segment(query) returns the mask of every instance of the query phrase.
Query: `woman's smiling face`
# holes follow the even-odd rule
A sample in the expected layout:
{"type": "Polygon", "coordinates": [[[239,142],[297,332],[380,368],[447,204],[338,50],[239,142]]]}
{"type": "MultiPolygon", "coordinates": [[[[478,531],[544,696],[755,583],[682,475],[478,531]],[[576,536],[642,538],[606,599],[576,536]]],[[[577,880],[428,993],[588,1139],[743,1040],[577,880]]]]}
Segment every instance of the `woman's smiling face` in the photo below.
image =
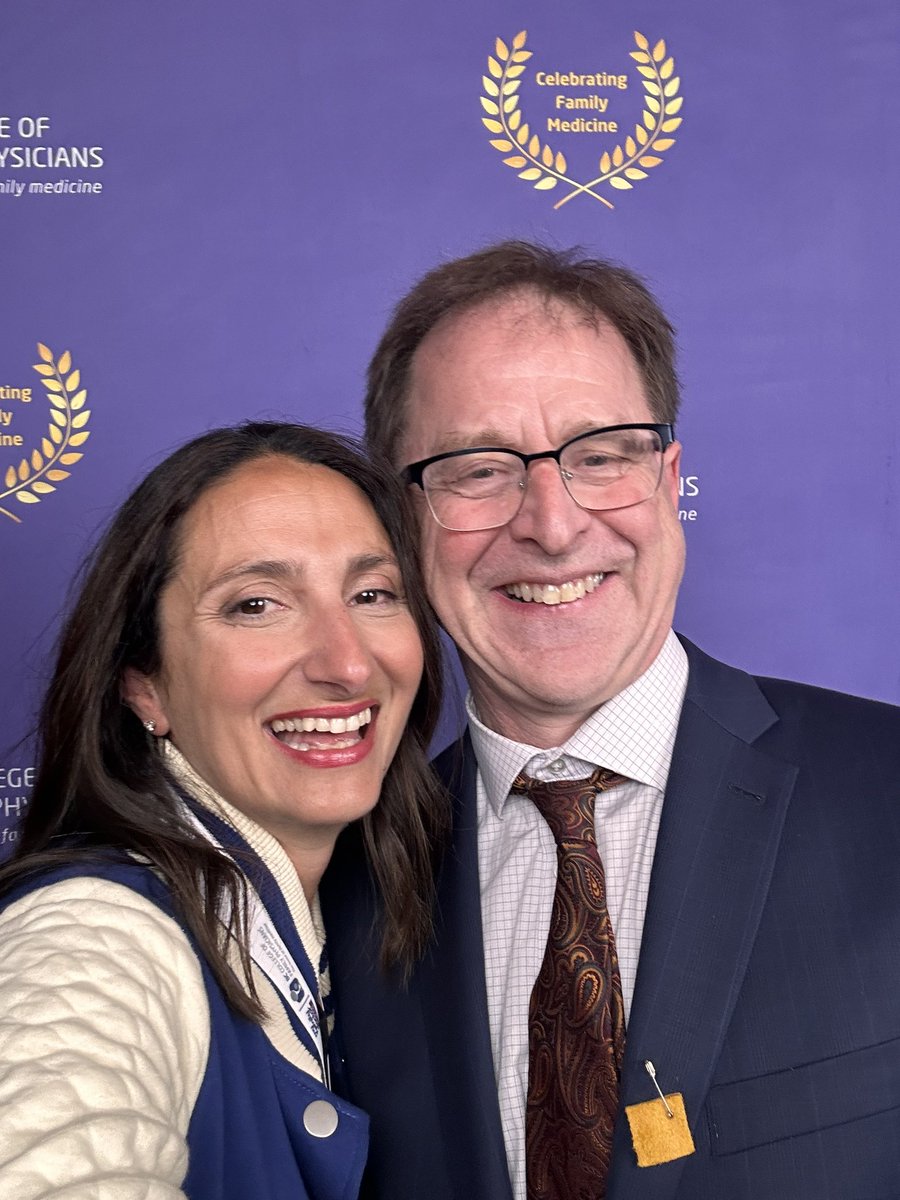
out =
{"type": "Polygon", "coordinates": [[[161,595],[158,613],[162,667],[154,677],[126,673],[125,696],[142,720],[153,719],[207,783],[281,842],[303,878],[309,863],[324,866],[340,828],[373,808],[407,719],[422,673],[422,649],[417,629],[406,604],[399,566],[385,531],[366,497],[338,471],[271,455],[245,464],[203,493],[183,520],[174,570],[161,595]]]}

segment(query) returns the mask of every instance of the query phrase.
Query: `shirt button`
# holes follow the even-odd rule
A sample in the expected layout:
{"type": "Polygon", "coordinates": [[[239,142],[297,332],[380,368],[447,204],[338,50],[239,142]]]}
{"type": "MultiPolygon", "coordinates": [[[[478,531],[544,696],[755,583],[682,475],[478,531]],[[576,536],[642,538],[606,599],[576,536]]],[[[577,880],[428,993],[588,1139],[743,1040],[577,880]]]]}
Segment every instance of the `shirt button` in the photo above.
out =
{"type": "Polygon", "coordinates": [[[557,774],[561,773],[564,769],[565,765],[562,758],[557,758],[557,759],[548,764],[548,769],[557,774]]]}
{"type": "Polygon", "coordinates": [[[304,1127],[311,1136],[319,1138],[327,1138],[335,1132],[338,1126],[338,1114],[336,1108],[329,1102],[322,1100],[317,1100],[309,1104],[304,1111],[303,1118],[304,1127]]]}

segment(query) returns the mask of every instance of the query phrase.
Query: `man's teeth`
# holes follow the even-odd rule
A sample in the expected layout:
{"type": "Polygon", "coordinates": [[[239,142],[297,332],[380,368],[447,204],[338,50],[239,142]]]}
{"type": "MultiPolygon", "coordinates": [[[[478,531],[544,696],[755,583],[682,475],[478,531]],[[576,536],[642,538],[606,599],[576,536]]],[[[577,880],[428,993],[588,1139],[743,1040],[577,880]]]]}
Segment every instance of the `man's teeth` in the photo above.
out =
{"type": "Polygon", "coordinates": [[[554,606],[577,600],[594,591],[604,578],[604,573],[595,573],[560,585],[531,583],[519,583],[507,585],[504,590],[509,595],[521,601],[554,606]]]}
{"type": "Polygon", "coordinates": [[[367,708],[346,718],[311,717],[278,719],[271,722],[271,727],[274,733],[310,733],[314,732],[334,734],[354,733],[371,722],[372,716],[372,708],[367,708]]]}

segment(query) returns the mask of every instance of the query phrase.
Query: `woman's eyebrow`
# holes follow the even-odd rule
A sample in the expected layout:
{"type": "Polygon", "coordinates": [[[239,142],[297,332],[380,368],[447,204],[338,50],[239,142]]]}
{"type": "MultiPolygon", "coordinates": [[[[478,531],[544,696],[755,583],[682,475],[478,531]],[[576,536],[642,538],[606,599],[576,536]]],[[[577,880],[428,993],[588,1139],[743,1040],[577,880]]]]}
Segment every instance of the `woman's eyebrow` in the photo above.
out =
{"type": "Polygon", "coordinates": [[[282,579],[294,576],[302,576],[304,569],[302,564],[293,560],[258,560],[251,562],[241,563],[227,569],[216,576],[203,589],[207,592],[225,584],[247,577],[264,576],[278,579],[282,579]]]}
{"type": "MultiPolygon", "coordinates": [[[[263,576],[281,580],[291,578],[300,579],[307,571],[307,567],[298,560],[256,560],[251,562],[238,564],[222,572],[209,582],[203,592],[208,592],[227,584],[243,579],[263,576]]],[[[399,568],[397,557],[391,553],[373,552],[353,556],[346,565],[349,573],[359,573],[385,567],[399,568]]]]}
{"type": "Polygon", "coordinates": [[[358,555],[348,563],[350,570],[357,573],[384,567],[390,567],[399,568],[398,558],[393,553],[374,552],[358,555]]]}

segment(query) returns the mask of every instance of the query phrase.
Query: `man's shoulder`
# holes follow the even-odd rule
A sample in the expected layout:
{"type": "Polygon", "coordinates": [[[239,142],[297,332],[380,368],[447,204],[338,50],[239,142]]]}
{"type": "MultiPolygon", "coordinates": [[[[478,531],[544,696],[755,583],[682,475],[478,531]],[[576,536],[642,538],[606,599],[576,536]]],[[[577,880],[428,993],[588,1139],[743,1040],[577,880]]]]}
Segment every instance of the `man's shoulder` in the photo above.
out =
{"type": "Polygon", "coordinates": [[[799,681],[767,676],[752,676],[760,689],[781,715],[793,712],[815,713],[844,720],[873,722],[894,726],[900,725],[900,707],[886,702],[826,688],[799,681]]]}
{"type": "Polygon", "coordinates": [[[765,732],[767,737],[804,746],[835,747],[846,753],[851,745],[857,753],[865,745],[882,760],[891,754],[900,761],[900,707],[888,703],[785,678],[751,674],[712,658],[686,641],[691,673],[688,689],[688,699],[699,697],[701,704],[710,711],[715,710],[717,698],[740,696],[744,699],[751,691],[770,708],[773,720],[765,732]]]}
{"type": "Polygon", "coordinates": [[[875,776],[896,781],[900,776],[900,708],[886,703],[799,682],[771,677],[760,677],[755,681],[779,718],[771,735],[785,745],[794,746],[798,761],[815,762],[818,772],[832,772],[834,779],[848,772],[858,778],[875,776]]]}

